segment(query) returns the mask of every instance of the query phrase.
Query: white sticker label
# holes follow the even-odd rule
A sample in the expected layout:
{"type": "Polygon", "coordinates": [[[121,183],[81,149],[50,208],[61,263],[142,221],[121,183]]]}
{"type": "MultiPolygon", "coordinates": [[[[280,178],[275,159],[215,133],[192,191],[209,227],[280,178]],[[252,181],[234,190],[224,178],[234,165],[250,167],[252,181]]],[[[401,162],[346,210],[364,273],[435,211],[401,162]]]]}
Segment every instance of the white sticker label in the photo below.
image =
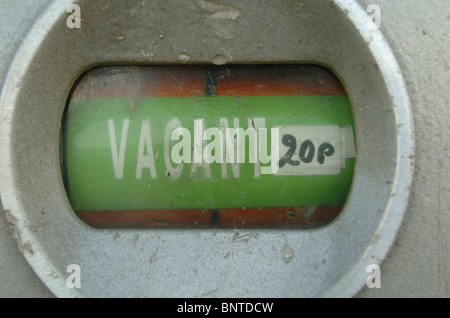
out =
{"type": "Polygon", "coordinates": [[[274,175],[335,175],[340,173],[341,169],[345,164],[345,159],[356,155],[352,127],[342,128],[336,126],[279,126],[279,154],[278,169],[274,175]]]}

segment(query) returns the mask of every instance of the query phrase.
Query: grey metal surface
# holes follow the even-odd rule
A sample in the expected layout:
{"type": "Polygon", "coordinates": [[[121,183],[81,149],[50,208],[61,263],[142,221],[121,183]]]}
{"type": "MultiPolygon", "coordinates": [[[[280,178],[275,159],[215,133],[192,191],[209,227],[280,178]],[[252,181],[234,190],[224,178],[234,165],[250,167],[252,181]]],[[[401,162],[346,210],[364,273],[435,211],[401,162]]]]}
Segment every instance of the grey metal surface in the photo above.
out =
{"type": "MultiPolygon", "coordinates": [[[[17,242],[13,237],[4,214],[0,212],[0,297],[52,297],[53,295],[36,275],[25,259],[23,255],[17,247],[17,242]]],[[[15,53],[26,33],[50,0],[35,2],[37,1],[24,1],[2,0],[0,3],[0,23],[1,27],[0,38],[0,77],[3,82],[6,72],[15,53]]]]}
{"type": "MultiPolygon", "coordinates": [[[[382,12],[382,30],[400,63],[412,102],[417,133],[416,176],[412,198],[398,239],[382,268],[382,288],[378,290],[364,289],[359,295],[364,297],[377,296],[448,296],[448,236],[448,189],[444,183],[448,174],[448,148],[445,143],[448,139],[448,129],[446,124],[448,97],[441,89],[446,81],[445,67],[440,66],[448,64],[448,57],[442,64],[429,62],[438,56],[445,59],[449,44],[444,34],[448,28],[448,18],[442,13],[442,19],[431,20],[411,13],[399,18],[398,12],[417,12],[417,5],[424,8],[420,11],[433,15],[444,11],[443,2],[431,1],[421,4],[410,1],[391,3],[379,1],[382,12]],[[418,33],[423,35],[426,46],[425,53],[418,53],[417,48],[422,46],[418,33]],[[427,21],[427,28],[420,28],[418,23],[427,21]],[[405,38],[402,32],[414,36],[405,38]],[[434,82],[426,75],[433,76],[434,82]]],[[[295,286],[286,280],[296,271],[286,269],[286,265],[281,260],[279,249],[289,240],[296,256],[302,249],[301,243],[292,243],[288,235],[278,235],[258,236],[260,244],[271,247],[271,251],[255,251],[253,242],[242,242],[242,246],[228,245],[233,256],[232,262],[224,265],[224,270],[235,278],[246,268],[245,263],[260,262],[262,254],[267,255],[266,283],[271,283],[274,278],[289,284],[274,286],[275,290],[264,290],[264,284],[256,281],[259,291],[242,289],[242,293],[234,296],[271,295],[296,295],[295,286]]],[[[180,260],[179,251],[188,248],[181,243],[183,234],[175,234],[164,242],[161,249],[151,248],[155,240],[136,231],[135,233],[123,233],[118,237],[113,233],[104,233],[103,246],[108,246],[115,236],[117,241],[122,240],[123,247],[130,246],[124,253],[132,258],[142,253],[152,260],[154,255],[165,253],[163,257],[168,263],[180,260]]],[[[17,288],[12,291],[1,289],[4,295],[32,294],[38,296],[49,294],[46,289],[42,288],[18,252],[9,244],[5,253],[13,251],[18,258],[8,258],[0,273],[9,287],[14,285],[10,269],[26,273],[17,279],[17,288]]],[[[223,59],[243,59],[246,53],[253,53],[262,58],[271,57],[270,43],[256,41],[252,47],[249,40],[260,37],[256,27],[247,39],[247,45],[239,47],[241,53],[232,54],[227,50],[221,50],[214,55],[204,56],[205,60],[215,60],[222,63],[223,59]]],[[[226,289],[237,288],[234,281],[223,282],[220,287],[225,289],[221,292],[216,284],[217,278],[202,274],[215,269],[207,267],[215,262],[206,257],[202,263],[188,269],[188,273],[171,273],[185,277],[200,275],[203,280],[204,293],[212,292],[211,296],[226,295],[226,289]]],[[[228,38],[236,35],[234,27],[221,21],[206,20],[212,28],[208,34],[197,33],[197,40],[207,45],[217,41],[215,37],[228,38]]],[[[227,242],[232,233],[218,233],[214,237],[202,232],[197,237],[198,242],[209,241],[209,246],[227,242]]],[[[195,287],[182,284],[159,290],[163,294],[171,294],[175,288],[180,295],[189,295],[195,287]]],[[[268,17],[267,24],[260,29],[265,33],[277,32],[277,17],[280,11],[274,8],[274,16],[268,17]]],[[[172,48],[168,48],[182,60],[191,59],[189,53],[193,48],[172,48]]],[[[152,50],[163,44],[153,43],[151,47],[142,48],[142,55],[153,58],[158,53],[152,50]]],[[[162,40],[170,34],[161,23],[161,28],[154,34],[162,40]]],[[[105,271],[109,271],[116,259],[113,254],[103,263],[105,271]]],[[[312,259],[304,260],[313,268],[322,266],[323,259],[312,259]]],[[[120,283],[121,279],[104,272],[105,277],[111,280],[112,285],[120,283]]],[[[2,238],[11,243],[11,236],[2,228],[2,238]]],[[[324,280],[331,282],[334,274],[330,271],[324,280]]],[[[303,2],[294,2],[295,7],[301,10],[303,2]]],[[[206,249],[202,253],[214,255],[214,250],[206,249]]],[[[303,284],[314,284],[314,280],[302,280],[303,284]]],[[[254,282],[251,275],[250,280],[246,280],[244,286],[254,282]]],[[[298,262],[290,262],[288,266],[298,266],[298,262]]],[[[96,270],[92,275],[97,276],[103,272],[96,270]]],[[[277,54],[286,54],[281,48],[277,54]]],[[[341,270],[346,265],[339,264],[341,270]]],[[[303,246],[312,246],[309,242],[303,246]]],[[[286,41],[293,40],[287,36],[286,41]]]]}
{"type": "Polygon", "coordinates": [[[393,49],[406,80],[414,116],[416,135],[416,162],[415,177],[408,209],[394,245],[381,267],[382,275],[382,289],[363,289],[358,296],[365,297],[450,297],[450,188],[450,150],[449,146],[450,138],[450,95],[447,88],[450,81],[449,67],[450,63],[450,17],[449,13],[450,1],[417,1],[413,0],[391,1],[377,1],[363,0],[362,4],[379,3],[382,11],[381,29],[393,49]]]}

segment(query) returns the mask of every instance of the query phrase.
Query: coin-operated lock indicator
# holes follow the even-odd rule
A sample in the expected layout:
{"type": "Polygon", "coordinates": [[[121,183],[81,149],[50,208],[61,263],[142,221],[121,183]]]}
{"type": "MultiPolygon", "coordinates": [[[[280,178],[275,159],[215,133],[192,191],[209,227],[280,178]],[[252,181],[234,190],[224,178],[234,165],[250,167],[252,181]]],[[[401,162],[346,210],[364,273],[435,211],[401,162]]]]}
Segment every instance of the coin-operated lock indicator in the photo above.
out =
{"type": "Polygon", "coordinates": [[[67,103],[61,140],[62,166],[66,189],[73,209],[81,220],[96,228],[313,228],[328,224],[337,217],[347,199],[352,181],[356,154],[353,113],[342,83],[330,70],[314,65],[245,65],[203,66],[121,66],[95,68],[81,76],[73,88],[67,103]]]}

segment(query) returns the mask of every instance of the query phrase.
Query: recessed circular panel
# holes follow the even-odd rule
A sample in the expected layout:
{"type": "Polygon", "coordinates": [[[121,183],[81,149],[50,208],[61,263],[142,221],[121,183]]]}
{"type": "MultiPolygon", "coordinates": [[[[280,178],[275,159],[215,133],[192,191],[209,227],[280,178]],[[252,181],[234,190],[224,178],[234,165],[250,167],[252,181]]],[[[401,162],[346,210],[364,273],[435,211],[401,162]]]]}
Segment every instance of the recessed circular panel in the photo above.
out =
{"type": "Polygon", "coordinates": [[[42,280],[56,296],[151,297],[172,296],[271,297],[352,296],[366,283],[368,265],[381,262],[392,243],[406,208],[412,176],[414,146],[409,102],[399,67],[380,31],[372,24],[366,22],[367,14],[354,0],[323,1],[281,3],[269,1],[249,2],[229,1],[225,4],[206,6],[205,2],[153,1],[131,4],[107,1],[80,2],[81,28],[69,28],[67,22],[69,1],[58,1],[51,5],[33,27],[16,55],[6,79],[1,98],[1,131],[0,186],[4,210],[14,228],[21,250],[42,280]],[[198,230],[95,230],[80,221],[71,206],[65,190],[60,164],[60,133],[65,104],[75,80],[91,67],[104,65],[217,64],[262,64],[266,63],[316,64],[326,66],[339,77],[347,92],[354,115],[357,152],[352,186],[342,212],[332,223],[314,230],[245,230],[220,229],[198,230]],[[81,267],[81,288],[69,288],[66,282],[70,263],[81,267]]]}

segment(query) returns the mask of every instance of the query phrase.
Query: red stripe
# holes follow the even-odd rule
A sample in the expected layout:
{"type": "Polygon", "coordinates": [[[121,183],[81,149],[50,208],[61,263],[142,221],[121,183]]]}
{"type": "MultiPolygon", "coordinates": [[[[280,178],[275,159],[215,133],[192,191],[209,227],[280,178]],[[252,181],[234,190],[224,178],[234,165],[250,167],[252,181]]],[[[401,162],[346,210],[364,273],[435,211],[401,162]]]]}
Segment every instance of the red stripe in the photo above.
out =
{"type": "Polygon", "coordinates": [[[155,97],[178,97],[201,96],[205,95],[205,77],[215,74],[217,78],[215,92],[217,96],[236,96],[307,95],[341,95],[346,94],[345,90],[340,81],[332,72],[322,67],[310,65],[244,66],[228,66],[220,68],[210,68],[199,66],[145,66],[130,68],[97,68],[85,73],[76,84],[72,90],[70,97],[79,98],[109,98],[113,97],[124,98],[155,97]]]}
{"type": "Polygon", "coordinates": [[[187,228],[191,227],[200,228],[206,228],[211,226],[212,222],[212,213],[208,210],[160,210],[154,209],[152,210],[129,210],[107,211],[80,211],[76,212],[79,218],[91,226],[97,228],[187,228]]]}
{"type": "Polygon", "coordinates": [[[172,97],[203,96],[205,91],[204,84],[204,79],[200,69],[191,67],[155,66],[150,67],[137,67],[131,71],[127,68],[121,74],[120,67],[116,68],[118,72],[110,74],[100,68],[88,72],[83,75],[72,91],[71,97],[76,98],[108,98],[115,97],[119,98],[158,97],[172,97]]]}
{"type": "Polygon", "coordinates": [[[300,68],[293,66],[288,67],[279,66],[272,70],[267,68],[245,69],[239,69],[232,71],[229,75],[218,81],[216,92],[218,96],[233,96],[237,95],[246,96],[295,95],[342,95],[346,94],[345,90],[340,81],[333,73],[321,67],[309,66],[300,66],[300,68]]]}
{"type": "Polygon", "coordinates": [[[316,208],[308,207],[297,207],[293,208],[283,207],[269,208],[271,207],[259,208],[234,208],[222,209],[214,211],[210,209],[178,209],[174,210],[156,209],[144,210],[92,211],[80,211],[76,212],[79,218],[91,226],[97,228],[182,228],[186,229],[191,228],[274,228],[311,228],[321,226],[327,224],[337,217],[343,206],[321,206],[316,208]]]}
{"type": "Polygon", "coordinates": [[[270,208],[257,208],[235,209],[226,209],[220,210],[220,223],[222,228],[312,228],[324,225],[330,223],[338,215],[343,206],[321,206],[319,207],[298,207],[290,208],[286,207],[270,208]]]}

